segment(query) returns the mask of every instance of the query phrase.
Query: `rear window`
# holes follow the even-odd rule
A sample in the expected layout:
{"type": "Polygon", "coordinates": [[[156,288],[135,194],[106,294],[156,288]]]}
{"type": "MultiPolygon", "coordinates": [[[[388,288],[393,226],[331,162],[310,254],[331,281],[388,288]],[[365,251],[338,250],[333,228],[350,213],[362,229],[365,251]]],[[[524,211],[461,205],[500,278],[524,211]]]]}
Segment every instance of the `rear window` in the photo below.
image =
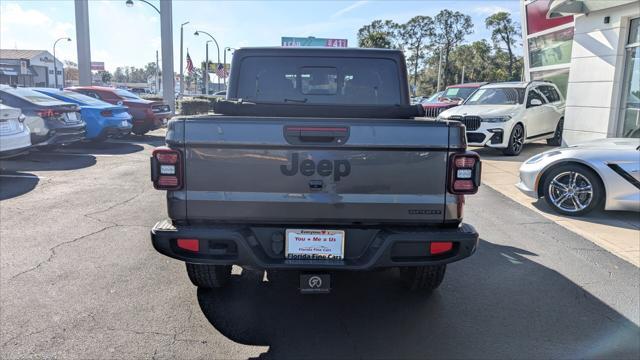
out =
{"type": "Polygon", "coordinates": [[[247,57],[242,60],[238,84],[237,97],[249,101],[287,103],[302,103],[321,104],[392,105],[401,103],[399,76],[395,61],[388,59],[364,58],[297,57],[265,57],[247,57]]]}
{"type": "Polygon", "coordinates": [[[103,106],[110,105],[110,104],[92,97],[79,93],[65,90],[60,93],[60,95],[77,101],[82,104],[86,105],[103,106]]]}
{"type": "Polygon", "coordinates": [[[61,101],[38,92],[37,91],[25,88],[6,88],[1,91],[7,92],[6,93],[27,101],[34,104],[46,106],[53,105],[59,105],[63,103],[61,101]]]}

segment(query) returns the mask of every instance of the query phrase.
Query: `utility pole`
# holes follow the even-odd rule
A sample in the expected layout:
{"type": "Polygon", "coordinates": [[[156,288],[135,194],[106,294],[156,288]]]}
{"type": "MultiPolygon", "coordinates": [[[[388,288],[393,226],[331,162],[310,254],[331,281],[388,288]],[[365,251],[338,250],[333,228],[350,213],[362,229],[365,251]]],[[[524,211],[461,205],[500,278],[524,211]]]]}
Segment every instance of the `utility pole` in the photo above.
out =
{"type": "Polygon", "coordinates": [[[204,84],[204,94],[208,96],[208,87],[209,79],[208,75],[209,73],[208,69],[209,65],[208,48],[208,44],[212,41],[210,40],[206,42],[206,54],[205,65],[203,70],[204,84]]]}
{"type": "Polygon", "coordinates": [[[91,71],[90,35],[89,26],[88,0],[75,0],[75,14],[77,49],[79,80],[79,86],[90,86],[92,82],[91,71]]]}
{"type": "Polygon", "coordinates": [[[465,65],[462,66],[461,82],[462,83],[464,83],[465,79],[465,65]]]}
{"type": "Polygon", "coordinates": [[[163,61],[162,68],[162,73],[164,77],[164,81],[162,81],[163,95],[163,101],[171,106],[171,111],[175,112],[175,85],[173,59],[173,43],[172,10],[172,0],[165,0],[160,2],[161,32],[161,48],[163,61]]]}
{"type": "Polygon", "coordinates": [[[181,98],[184,92],[184,76],[183,71],[184,73],[183,58],[183,27],[189,23],[189,21],[182,23],[180,29],[180,79],[179,94],[181,98]]]}
{"type": "Polygon", "coordinates": [[[159,68],[159,57],[158,50],[156,50],[156,60],[155,79],[155,91],[157,95],[159,92],[160,87],[159,68]]]}
{"type": "Polygon", "coordinates": [[[440,92],[441,80],[441,73],[442,55],[442,48],[440,48],[439,51],[439,58],[438,69],[437,88],[437,92],[440,92]]]}

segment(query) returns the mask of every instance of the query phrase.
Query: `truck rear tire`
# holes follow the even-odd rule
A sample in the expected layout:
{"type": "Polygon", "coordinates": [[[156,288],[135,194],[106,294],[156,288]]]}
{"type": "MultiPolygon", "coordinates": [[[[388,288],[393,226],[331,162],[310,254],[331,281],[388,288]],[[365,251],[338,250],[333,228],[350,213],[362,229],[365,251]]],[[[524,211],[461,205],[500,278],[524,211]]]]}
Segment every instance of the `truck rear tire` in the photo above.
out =
{"type": "Polygon", "coordinates": [[[195,286],[209,289],[220,288],[224,287],[229,282],[231,275],[231,265],[224,266],[218,265],[205,265],[186,263],[186,267],[189,278],[195,286]]]}
{"type": "Polygon", "coordinates": [[[407,288],[412,291],[432,291],[439,287],[442,282],[443,281],[446,269],[446,265],[434,265],[432,266],[406,267],[402,267],[399,269],[401,278],[407,288]]]}

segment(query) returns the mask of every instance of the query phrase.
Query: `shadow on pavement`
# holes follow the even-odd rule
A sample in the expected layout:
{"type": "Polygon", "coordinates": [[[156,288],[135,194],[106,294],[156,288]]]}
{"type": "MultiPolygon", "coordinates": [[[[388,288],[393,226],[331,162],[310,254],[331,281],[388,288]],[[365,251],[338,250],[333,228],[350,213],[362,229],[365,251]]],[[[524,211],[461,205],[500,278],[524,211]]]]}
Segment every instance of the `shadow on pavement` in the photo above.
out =
{"type": "Polygon", "coordinates": [[[592,358],[637,358],[640,353],[639,327],[559,273],[528,259],[537,255],[515,248],[482,241],[477,254],[466,260],[449,266],[443,285],[428,297],[409,293],[402,289],[394,271],[339,273],[332,277],[332,294],[302,296],[297,292],[298,280],[296,273],[279,273],[273,281],[263,282],[261,273],[244,271],[240,276],[234,276],[230,286],[219,292],[198,288],[198,301],[205,316],[218,331],[235,342],[250,345],[269,346],[269,350],[259,357],[266,359],[297,358],[592,358]]]}
{"type": "Polygon", "coordinates": [[[31,151],[28,155],[18,158],[4,160],[0,161],[0,172],[42,171],[50,171],[73,170],[85,168],[92,166],[96,164],[96,159],[93,155],[85,154],[74,155],[54,152],[47,152],[31,151]]]}
{"type": "Polygon", "coordinates": [[[565,219],[577,220],[596,224],[612,226],[634,230],[640,230],[640,217],[637,212],[623,211],[613,211],[595,210],[583,216],[575,217],[566,216],[556,212],[551,209],[544,199],[539,199],[532,204],[539,210],[565,219]]]}
{"type": "Polygon", "coordinates": [[[119,140],[128,141],[132,143],[142,143],[154,146],[160,146],[165,144],[165,133],[164,129],[160,129],[150,133],[141,136],[133,134],[128,135],[119,140]]]}
{"type": "Polygon", "coordinates": [[[36,175],[28,173],[12,172],[8,172],[0,171],[0,200],[4,200],[16,197],[27,193],[33,190],[39,182],[39,179],[36,175]]]}
{"type": "Polygon", "coordinates": [[[101,155],[123,155],[135,153],[144,150],[144,147],[140,145],[121,141],[117,142],[106,141],[104,142],[80,142],[55,150],[54,153],[90,154],[101,155]]]}

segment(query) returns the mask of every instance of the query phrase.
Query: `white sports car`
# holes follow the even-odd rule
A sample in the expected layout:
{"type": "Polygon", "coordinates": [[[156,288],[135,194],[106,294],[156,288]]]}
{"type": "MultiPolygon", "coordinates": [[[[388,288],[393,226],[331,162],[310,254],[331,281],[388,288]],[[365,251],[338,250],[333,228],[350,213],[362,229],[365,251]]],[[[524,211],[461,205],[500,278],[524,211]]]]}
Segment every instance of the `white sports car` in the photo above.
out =
{"type": "Polygon", "coordinates": [[[543,197],[550,207],[561,214],[577,216],[585,214],[597,208],[608,210],[640,211],[640,138],[607,138],[547,151],[532,157],[523,163],[520,169],[520,181],[516,186],[524,193],[535,198],[543,197]]]}

